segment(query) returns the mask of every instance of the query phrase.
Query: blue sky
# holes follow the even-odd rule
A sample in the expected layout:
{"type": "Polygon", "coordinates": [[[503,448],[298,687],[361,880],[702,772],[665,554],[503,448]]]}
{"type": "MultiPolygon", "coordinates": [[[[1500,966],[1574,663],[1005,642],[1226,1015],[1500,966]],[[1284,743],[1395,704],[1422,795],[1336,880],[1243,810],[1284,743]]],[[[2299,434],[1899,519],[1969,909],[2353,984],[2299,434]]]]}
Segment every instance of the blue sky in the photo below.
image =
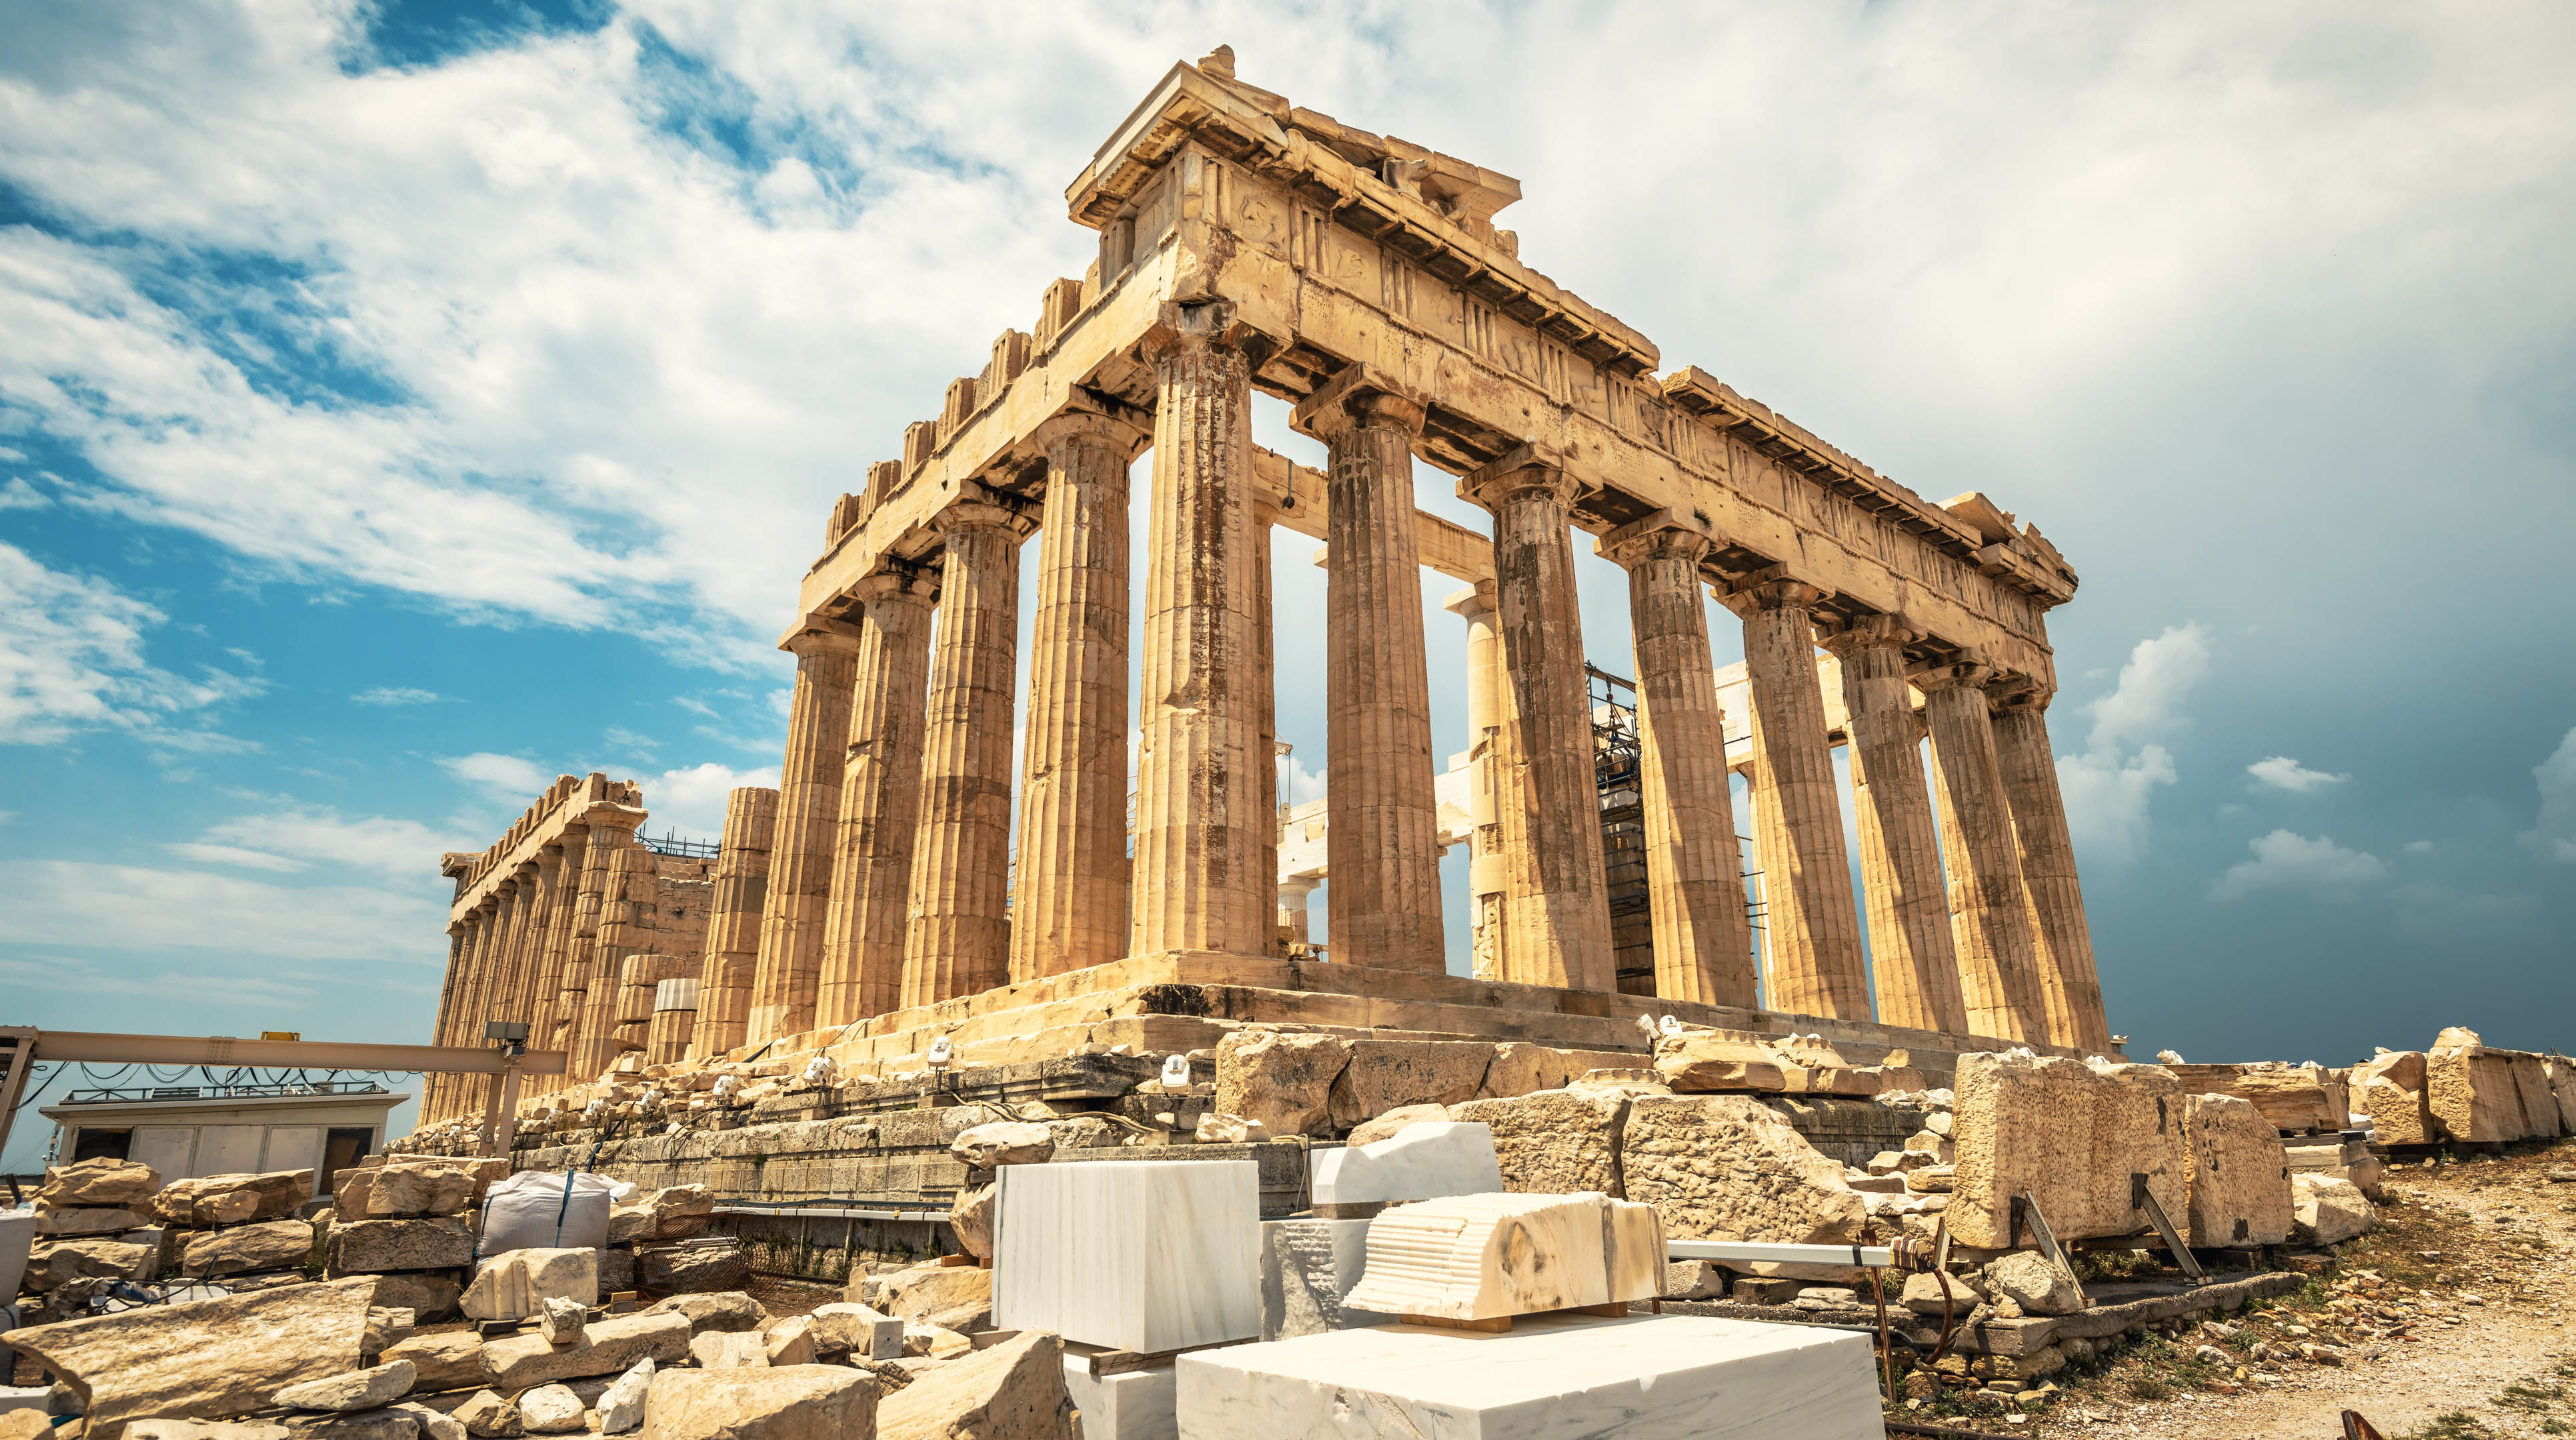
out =
{"type": "MultiPolygon", "coordinates": [[[[2064,688],[2052,716],[2115,1030],[2198,1059],[2350,1060],[2463,1022],[2511,1045],[2564,1046],[2576,867],[2576,634],[2568,597],[2576,440],[2576,88],[2563,73],[2576,15],[2545,3],[2451,12],[2179,4],[2135,12],[1986,5],[1175,4],[1126,8],[353,3],[72,7],[0,8],[0,560],[0,1020],[71,1028],[421,1040],[444,955],[441,849],[479,848],[558,770],[639,777],[660,827],[711,837],[726,788],[775,775],[786,668],[772,648],[831,503],[1091,249],[1060,197],[1095,145],[1170,63],[1231,41],[1243,76],[1310,107],[1520,176],[1528,198],[1504,214],[1530,262],[1695,363],[1933,498],[1980,488],[2063,547],[2084,588],[2052,621],[2064,688]]],[[[1320,626],[1281,626],[1282,732],[1320,773],[1320,626]]],[[[1623,585],[1584,558],[1585,632],[1601,664],[1628,668],[1623,585]]],[[[1463,667],[1429,584],[1439,746],[1461,747],[1463,667]]],[[[1280,538],[1281,615],[1321,613],[1312,542],[1280,538]]],[[[1311,457],[1268,401],[1256,418],[1270,444],[1311,457]]],[[[1423,504],[1474,520],[1426,470],[1423,504]]]]}

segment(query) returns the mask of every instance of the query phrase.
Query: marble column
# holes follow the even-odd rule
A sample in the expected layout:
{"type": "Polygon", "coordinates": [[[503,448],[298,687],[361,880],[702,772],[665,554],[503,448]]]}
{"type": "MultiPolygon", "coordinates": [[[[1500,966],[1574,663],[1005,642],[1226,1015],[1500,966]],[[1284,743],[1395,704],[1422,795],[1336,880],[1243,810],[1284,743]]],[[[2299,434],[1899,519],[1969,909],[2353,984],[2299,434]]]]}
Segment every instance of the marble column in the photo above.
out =
{"type": "Polygon", "coordinates": [[[1365,371],[1356,367],[1297,407],[1298,425],[1327,442],[1326,786],[1330,957],[1337,963],[1438,973],[1444,966],[1436,795],[1411,448],[1425,415],[1419,403],[1371,383],[1365,371]]]}
{"type": "Polygon", "coordinates": [[[1924,691],[1936,766],[1945,870],[1969,1030],[1977,1035],[2013,1041],[2046,1040],[2046,1018],[2033,945],[2029,910],[1983,682],[1992,673],[1986,666],[1962,663],[1931,667],[1917,674],[1915,684],[1924,691]]]}
{"type": "Polygon", "coordinates": [[[1932,807],[1919,747],[1924,725],[1915,715],[1903,648],[1918,636],[1893,615],[1869,615],[1827,636],[1824,645],[1838,657],[1850,736],[1849,757],[1878,1020],[1884,1024],[1964,1034],[1968,1028],[1932,807]]]}
{"type": "MultiPolygon", "coordinates": [[[[567,824],[555,844],[542,848],[539,859],[539,891],[542,899],[531,974],[526,993],[525,1012],[529,1030],[527,1045],[530,1050],[549,1048],[562,971],[569,942],[573,890],[577,887],[583,828],[567,824]]],[[[522,1093],[540,1093],[549,1077],[529,1077],[522,1093]]]]}
{"type": "Polygon", "coordinates": [[[826,915],[829,900],[857,647],[855,626],[813,616],[783,647],[797,656],[761,940],[746,1025],[746,1042],[755,1044],[803,1033],[815,1027],[826,915]]]}
{"type": "Polygon", "coordinates": [[[1751,777],[1757,846],[1764,868],[1765,922],[1769,956],[1766,1008],[1802,1016],[1869,1020],[1868,986],[1815,656],[1812,607],[1822,597],[1815,587],[1784,579],[1767,579],[1721,597],[1743,621],[1754,765],[1751,777]]]}
{"type": "Polygon", "coordinates": [[[487,1023],[505,1018],[516,965],[524,942],[523,918],[526,883],[515,869],[493,890],[493,908],[488,920],[493,937],[461,1043],[473,1047],[485,1047],[484,1030],[487,1023]]]}
{"type": "Polygon", "coordinates": [[[564,1086],[583,1084],[593,1076],[580,1068],[591,987],[600,973],[597,961],[599,927],[616,852],[631,844],[634,820],[594,807],[590,815],[582,871],[575,894],[571,937],[558,1003],[559,1020],[555,1045],[568,1056],[564,1086]]]}
{"type": "MultiPolygon", "coordinates": [[[[615,833],[603,872],[597,926],[577,1033],[570,1054],[570,1073],[577,1083],[594,1079],[609,1068],[616,1058],[617,990],[625,958],[640,949],[630,892],[638,891],[651,876],[653,854],[633,842],[631,829],[615,833]]],[[[592,842],[600,843],[603,837],[595,825],[592,842]]]]}
{"type": "Polygon", "coordinates": [[[2096,1053],[2109,1047],[2109,1033],[2066,815],[2045,718],[2047,691],[2026,689],[1996,706],[1990,726],[2011,811],[2047,1009],[2049,1042],[2096,1053]]]}
{"type": "Polygon", "coordinates": [[[817,1024],[835,1028],[891,1011],[901,1003],[914,853],[920,811],[929,652],[938,585],[926,572],[869,575],[854,589],[862,623],[842,780],[842,793],[817,1024]]]}
{"type": "Polygon", "coordinates": [[[1557,464],[1523,449],[1462,479],[1458,491],[1493,514],[1496,593],[1510,706],[1506,719],[1516,773],[1500,800],[1505,812],[1526,821],[1527,845],[1507,845],[1516,864],[1510,899],[1509,980],[1601,992],[1617,990],[1601,832],[1593,739],[1569,526],[1576,482],[1557,464]]]}
{"type": "MultiPolygon", "coordinates": [[[[443,978],[440,1002],[430,1043],[437,1046],[448,1046],[458,1006],[458,988],[468,948],[470,928],[465,922],[452,921],[446,929],[450,940],[450,956],[443,978]]],[[[441,1118],[446,1101],[448,1073],[434,1072],[424,1077],[420,1110],[423,1124],[441,1118]]]]}
{"type": "Polygon", "coordinates": [[[1126,813],[1130,660],[1129,467],[1150,435],[1104,414],[1072,412],[1044,422],[1032,437],[1046,453],[1047,488],[1040,530],[1009,974],[1016,982],[1107,963],[1125,955],[1129,934],[1126,813]]]}
{"type": "Polygon", "coordinates": [[[953,502],[934,521],[945,542],[940,613],[931,661],[924,733],[920,814],[914,849],[902,1000],[907,1007],[931,1004],[997,987],[1009,980],[1011,941],[1010,867],[1011,773],[1018,620],[1019,548],[1030,527],[1025,517],[987,497],[953,502]]]}
{"type": "Polygon", "coordinates": [[[1488,579],[1450,596],[1443,606],[1463,618],[1467,627],[1467,690],[1470,809],[1469,878],[1472,977],[1496,982],[1504,979],[1510,863],[1504,852],[1505,815],[1498,798],[1507,768],[1502,751],[1507,693],[1494,584],[1488,579]]]}
{"type": "MultiPolygon", "coordinates": [[[[769,853],[775,826],[778,791],[760,787],[739,787],[730,791],[713,877],[714,885],[688,1054],[693,1058],[714,1058],[743,1044],[769,867],[769,853]]],[[[827,942],[826,983],[831,969],[827,942]]]]}
{"type": "Polygon", "coordinates": [[[1279,898],[1278,921],[1283,946],[1305,946],[1310,944],[1311,895],[1321,882],[1318,878],[1302,876],[1280,880],[1278,891],[1279,898]]]}
{"type": "MultiPolygon", "coordinates": [[[[1276,713],[1273,573],[1270,540],[1276,512],[1257,504],[1253,551],[1255,728],[1256,752],[1268,758],[1256,771],[1257,803],[1267,821],[1256,829],[1254,862],[1257,874],[1274,877],[1278,874],[1282,810],[1279,803],[1279,760],[1293,748],[1279,740],[1276,713]]],[[[1276,958],[1286,953],[1274,924],[1263,929],[1264,953],[1276,958]]]]}
{"type": "Polygon", "coordinates": [[[1753,1007],[1758,995],[1713,661],[1698,568],[1713,546],[1707,536],[1662,519],[1650,519],[1604,538],[1600,552],[1627,570],[1635,657],[1637,720],[1642,742],[1641,790],[1657,997],[1705,1004],[1753,1007]]]}
{"type": "Polygon", "coordinates": [[[1177,308],[1178,328],[1159,330],[1149,344],[1157,384],[1150,550],[1140,636],[1141,696],[1130,954],[1190,950],[1259,957],[1269,952],[1275,927],[1275,868],[1262,863],[1275,848],[1276,812],[1265,802],[1275,765],[1263,719],[1261,575],[1267,549],[1254,509],[1248,357],[1221,333],[1224,305],[1177,308]]]}

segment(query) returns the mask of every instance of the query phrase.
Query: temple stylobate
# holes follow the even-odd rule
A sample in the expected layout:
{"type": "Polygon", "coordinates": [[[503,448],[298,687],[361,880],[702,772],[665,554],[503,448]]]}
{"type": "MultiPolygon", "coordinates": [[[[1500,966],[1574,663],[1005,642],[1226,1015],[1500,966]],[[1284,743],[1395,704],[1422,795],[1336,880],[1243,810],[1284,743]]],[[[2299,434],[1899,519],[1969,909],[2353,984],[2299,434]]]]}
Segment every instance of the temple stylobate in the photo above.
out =
{"type": "Polygon", "coordinates": [[[2044,618],[2077,584],[2053,545],[1977,491],[1935,505],[1692,366],[1528,266],[1495,217],[1521,195],[1512,177],[1317,114],[1236,78],[1227,51],[1169,72],[1067,190],[1070,217],[1099,234],[1088,273],[1045,284],[1031,330],[1010,330],[832,513],[782,646],[797,663],[779,788],[739,792],[708,874],[674,879],[633,842],[640,792],[568,776],[494,852],[462,861],[445,1033],[506,1010],[573,1051],[574,1077],[666,1056],[834,1049],[845,1064],[920,1054],[936,1034],[996,1057],[1098,1038],[1122,1023],[1146,1049],[1185,1050],[1244,1022],[1617,1049],[1639,1015],[1920,1050],[2111,1048],[2044,716],[2057,685],[2044,618]],[[1278,805],[1270,530],[1323,541],[1327,795],[1293,811],[1278,805]],[[1467,735],[1434,735],[1423,620],[1423,570],[1451,579],[1470,676],[1467,735]],[[1576,586],[1576,534],[1628,574],[1634,653],[1588,665],[1576,586]],[[1252,391],[1279,396],[1329,456],[1319,472],[1251,442],[1252,391]],[[1634,676],[1615,806],[1591,684],[1614,667],[1634,676]],[[1415,509],[1416,465],[1442,470],[1491,521],[1482,534],[1415,509]],[[658,885],[709,885],[690,938],[647,927],[658,885]],[[1444,916],[1438,863],[1453,844],[1470,847],[1468,913],[1444,916]],[[1146,553],[1129,555],[1129,465],[1151,452],[1146,553]],[[1706,596],[1741,622],[1743,665],[1715,665],[1706,596]],[[1022,565],[1035,564],[1026,693],[1015,692],[1022,565]],[[1447,925],[1473,933],[1473,977],[1444,972],[1447,925]],[[1326,885],[1330,945],[1305,943],[1304,897],[1326,885]],[[1859,855],[1849,852],[1834,747],[1847,748],[1859,855]],[[1748,920],[1743,843],[1761,879],[1748,920]]]}

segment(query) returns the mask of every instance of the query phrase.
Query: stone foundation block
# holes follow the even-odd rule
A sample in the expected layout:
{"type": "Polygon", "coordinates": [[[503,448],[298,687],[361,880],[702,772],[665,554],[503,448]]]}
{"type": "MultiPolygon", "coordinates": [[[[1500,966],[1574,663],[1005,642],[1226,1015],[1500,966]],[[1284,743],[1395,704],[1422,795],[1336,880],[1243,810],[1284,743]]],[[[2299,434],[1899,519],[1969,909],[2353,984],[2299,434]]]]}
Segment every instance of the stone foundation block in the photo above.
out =
{"type": "Polygon", "coordinates": [[[2292,1224],[2290,1170],[2274,1123],[2248,1100],[2226,1095],[2191,1095],[2184,1098],[2184,1127],[2191,1165],[2187,1185],[2187,1217],[2176,1217],[2189,1246],[2215,1248],[2279,1244],[2288,1238],[2292,1224]]]}
{"type": "Polygon", "coordinates": [[[2185,1213],[2190,1162],[2183,1132],[2182,1089],[2170,1071],[2158,1066],[2130,1065],[2096,1068],[2072,1059],[2006,1053],[1964,1055],[1957,1065],[1953,1136],[1958,1150],[1947,1221],[1960,1243],[1983,1248],[2012,1248],[2012,1199],[2025,1194],[2035,1199],[2058,1240],[2130,1234],[2145,1222],[2132,1196],[2143,1182],[2169,1216],[2185,1213]]]}
{"type": "Polygon", "coordinates": [[[1503,1187],[1513,1192],[1564,1193],[1593,1190],[1621,1197],[1620,1133],[1630,1105],[1630,1095],[1618,1090],[1586,1087],[1543,1091],[1510,1098],[1476,1100],[1451,1108],[1454,1119],[1484,1124],[1491,1132],[1503,1187]]]}

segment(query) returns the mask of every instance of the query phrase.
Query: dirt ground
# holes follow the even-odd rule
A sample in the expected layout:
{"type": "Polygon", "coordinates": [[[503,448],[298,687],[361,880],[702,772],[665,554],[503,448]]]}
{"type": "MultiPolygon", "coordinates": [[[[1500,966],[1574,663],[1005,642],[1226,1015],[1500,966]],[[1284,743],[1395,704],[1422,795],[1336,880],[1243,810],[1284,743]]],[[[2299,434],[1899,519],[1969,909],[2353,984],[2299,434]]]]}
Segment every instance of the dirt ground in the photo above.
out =
{"type": "Polygon", "coordinates": [[[2303,1290],[2168,1337],[2153,1335],[2051,1378],[2058,1392],[2019,1410],[1901,1417],[1998,1433],[2075,1440],[2137,1435],[2169,1440],[2324,1440],[2341,1435],[2340,1412],[2355,1409],[2391,1440],[2451,1440],[2576,1434],[2576,1334],[2569,1329],[2576,1273],[2576,1139],[2499,1154],[2392,1166],[2387,1173],[2379,1229],[2340,1248],[2333,1265],[2303,1290]],[[2298,1358],[2300,1346],[2319,1346],[2319,1360],[2298,1358]]]}

